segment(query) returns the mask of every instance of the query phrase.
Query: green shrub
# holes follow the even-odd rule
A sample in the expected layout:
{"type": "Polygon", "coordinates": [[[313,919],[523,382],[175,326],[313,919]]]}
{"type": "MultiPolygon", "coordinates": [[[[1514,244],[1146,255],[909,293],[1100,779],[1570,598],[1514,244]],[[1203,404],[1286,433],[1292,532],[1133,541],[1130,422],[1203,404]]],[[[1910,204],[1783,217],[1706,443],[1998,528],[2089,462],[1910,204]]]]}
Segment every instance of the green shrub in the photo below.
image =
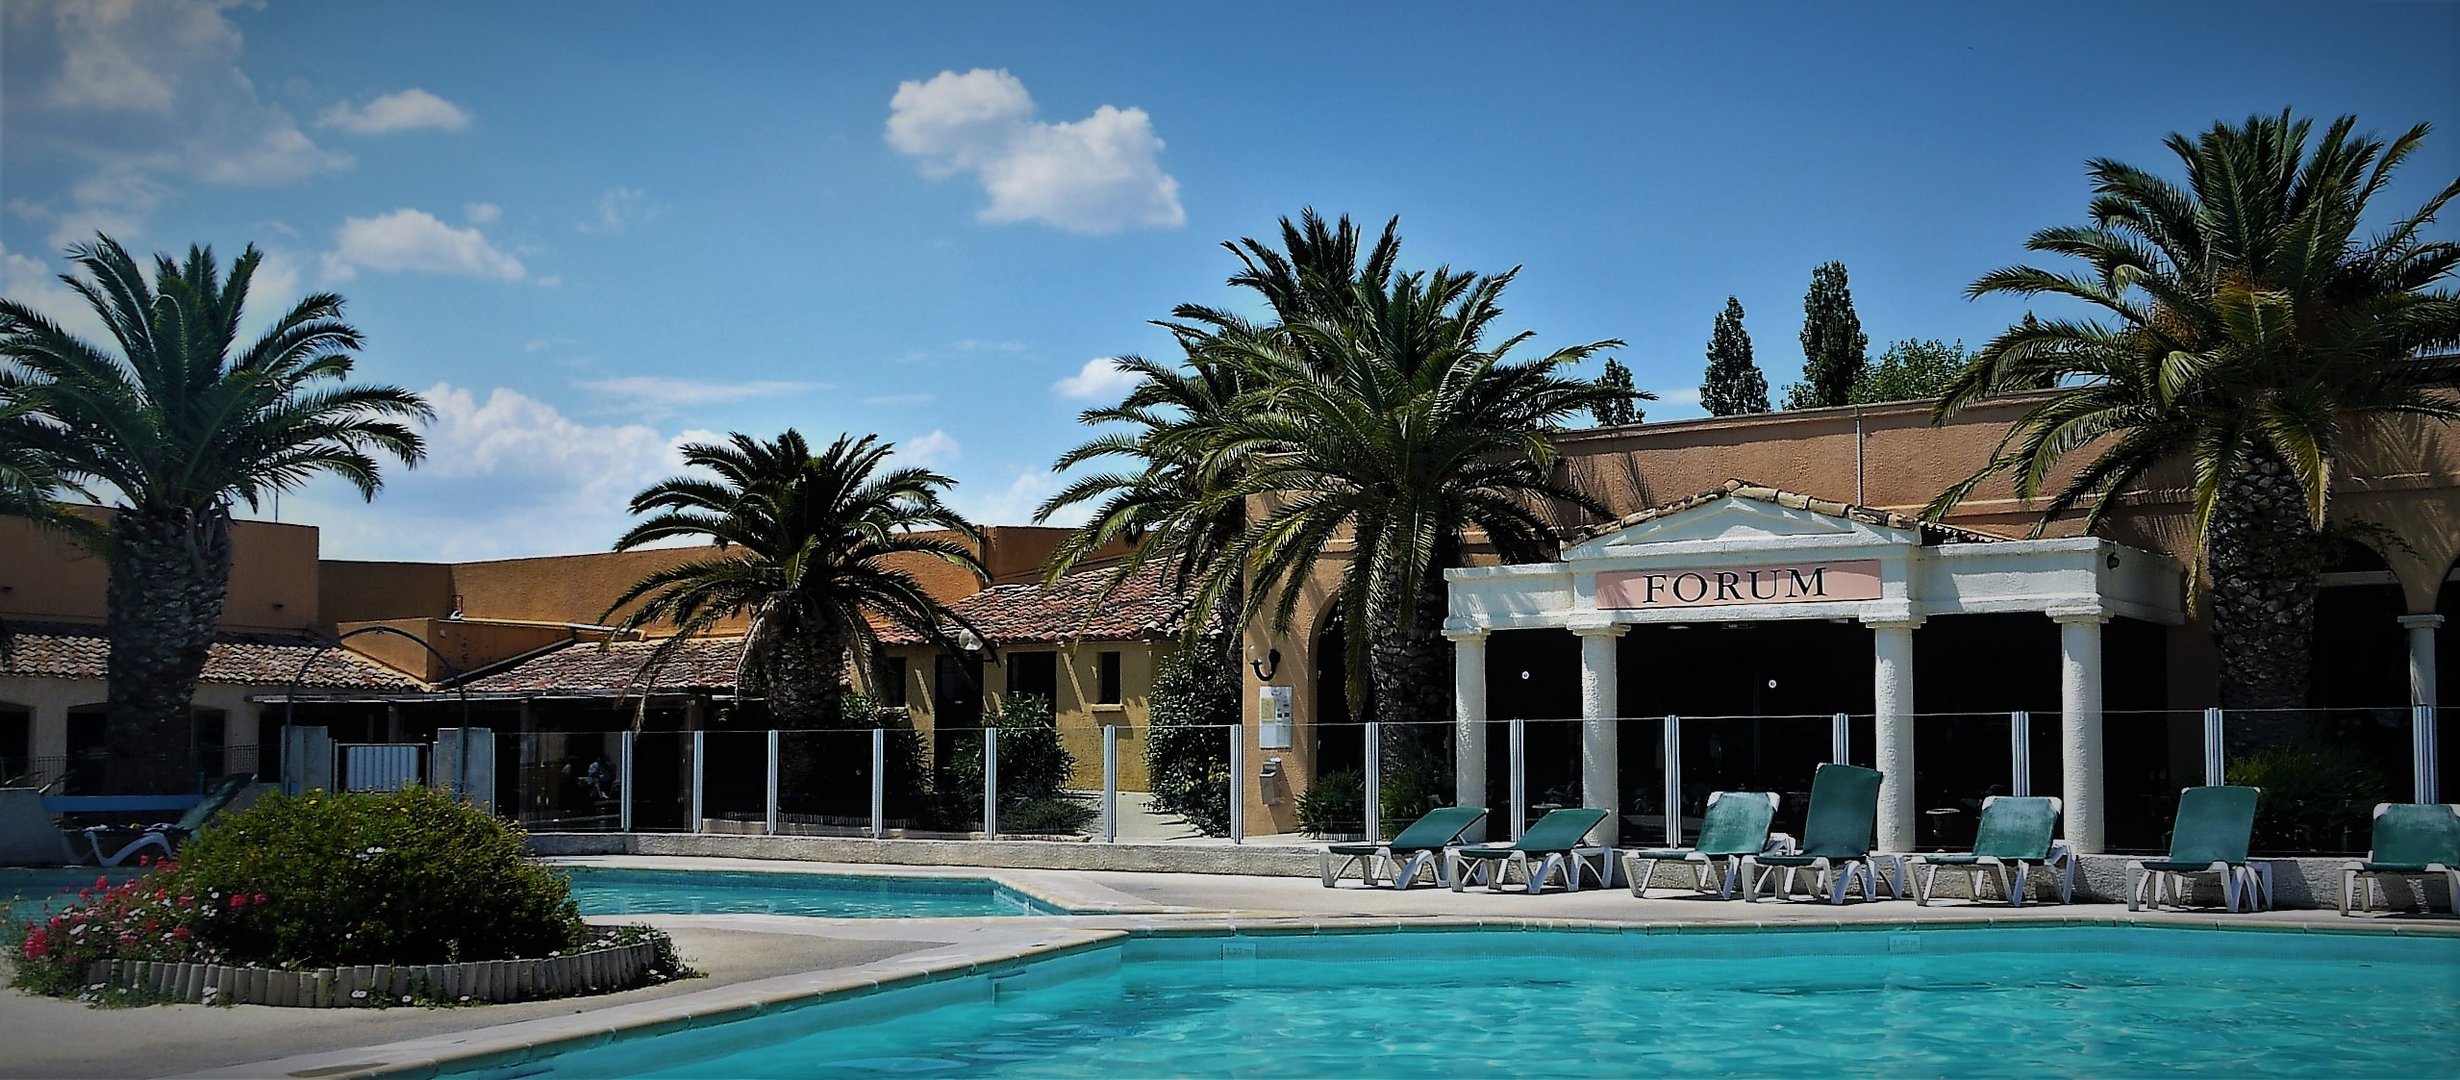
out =
{"type": "Polygon", "coordinates": [[[1453,798],[1452,785],[1448,770],[1430,761],[1422,760],[1398,767],[1385,769],[1379,788],[1381,822],[1388,832],[1398,830],[1434,809],[1451,804],[1453,798]]]}
{"type": "Polygon", "coordinates": [[[1355,834],[1363,831],[1364,780],[1359,770],[1344,769],[1330,772],[1316,778],[1299,798],[1297,804],[1298,823],[1303,831],[1316,836],[1355,834]]]}
{"type": "Polygon", "coordinates": [[[1098,808],[1085,799],[1067,793],[1026,799],[1013,807],[1002,805],[999,827],[1002,833],[1043,834],[1075,834],[1084,832],[1100,817],[1098,808]]]}
{"type": "Polygon", "coordinates": [[[390,793],[271,795],[245,810],[227,814],[183,848],[174,878],[181,893],[227,906],[233,913],[198,931],[238,962],[306,966],[389,963],[421,964],[544,956],[573,944],[581,927],[566,879],[527,855],[522,830],[433,788],[414,787],[390,793]]]}
{"type": "Polygon", "coordinates": [[[2275,853],[2328,852],[2364,849],[2370,828],[2372,805],[2393,798],[2391,786],[2377,768],[2357,754],[2324,744],[2257,750],[2232,756],[2225,773],[2228,784],[2262,788],[2250,850],[2275,853]]]}
{"type": "MultiPolygon", "coordinates": [[[[909,713],[903,708],[882,708],[875,698],[858,692],[845,695],[843,707],[847,724],[855,729],[886,728],[885,756],[884,813],[889,818],[910,820],[924,815],[932,803],[933,787],[928,747],[922,734],[913,727],[909,713]]],[[[868,789],[869,758],[863,757],[852,781],[868,789]]]]}
{"type": "Polygon", "coordinates": [[[1145,751],[1150,792],[1156,809],[1177,815],[1206,835],[1228,835],[1229,755],[1225,726],[1241,725],[1239,673],[1223,639],[1216,637],[1168,657],[1159,665],[1149,699],[1150,709],[1145,751]]]}
{"type": "MultiPolygon", "coordinates": [[[[985,726],[998,730],[998,793],[1004,829],[1009,825],[1008,816],[1017,808],[1062,797],[1073,774],[1074,760],[1062,745],[1049,702],[1038,695],[1011,695],[985,716],[985,726]]],[[[979,823],[984,777],[982,740],[979,732],[944,732],[940,734],[940,767],[936,778],[941,824],[952,827],[979,823]]]]}

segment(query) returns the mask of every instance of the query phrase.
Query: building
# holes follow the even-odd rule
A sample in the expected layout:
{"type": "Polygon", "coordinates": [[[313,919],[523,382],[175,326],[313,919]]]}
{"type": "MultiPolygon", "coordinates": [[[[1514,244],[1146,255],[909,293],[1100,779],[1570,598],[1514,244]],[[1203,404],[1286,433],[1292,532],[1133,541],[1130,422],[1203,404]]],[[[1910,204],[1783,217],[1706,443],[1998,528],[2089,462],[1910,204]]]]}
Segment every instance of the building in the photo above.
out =
{"type": "MultiPolygon", "coordinates": [[[[1848,756],[1886,771],[1879,844],[1901,850],[1942,838],[1942,824],[2013,778],[2012,711],[2029,714],[2030,787],[2067,798],[2070,836],[2086,849],[2155,847],[2178,786],[2201,782],[2201,710],[2214,704],[2216,653],[2186,586],[2196,550],[2176,477],[2123,497],[2103,537],[2084,537],[2067,521],[2028,539],[2035,517],[2005,486],[1979,491],[1939,526],[1917,520],[1929,499],[1979,466],[2027,401],[2014,398],[1971,410],[1939,427],[1918,403],[1742,416],[1580,431],[1563,438],[1566,477],[1606,503],[1606,521],[1568,518],[1559,559],[1505,568],[1484,557],[1447,575],[1458,715],[1447,732],[1460,802],[1508,807],[1509,721],[1522,720],[1529,805],[1571,801],[1614,810],[1621,829],[1654,838],[1666,820],[1694,816],[1710,785],[1804,791],[1814,765],[1833,756],[1840,712],[1848,756]],[[1668,740],[1676,747],[1676,799],[1666,799],[1668,740]]],[[[2415,425],[2386,427],[2347,451],[2335,489],[2334,519],[2395,540],[2374,551],[2355,543],[2323,579],[2313,705],[2334,709],[2335,737],[2383,758],[2407,790],[2410,704],[2431,704],[2454,662],[2435,648],[2438,630],[2460,607],[2460,589],[2448,587],[2460,549],[2460,430],[2415,425]]],[[[1347,714],[1330,586],[1333,552],[1288,637],[1247,629],[1249,758],[1293,777],[1292,786],[1363,758],[1362,732],[1347,714]],[[1262,711],[1286,699],[1294,729],[1260,726],[1262,711]]],[[[1284,791],[1248,782],[1249,818],[1290,828],[1296,809],[1284,791]]]]}

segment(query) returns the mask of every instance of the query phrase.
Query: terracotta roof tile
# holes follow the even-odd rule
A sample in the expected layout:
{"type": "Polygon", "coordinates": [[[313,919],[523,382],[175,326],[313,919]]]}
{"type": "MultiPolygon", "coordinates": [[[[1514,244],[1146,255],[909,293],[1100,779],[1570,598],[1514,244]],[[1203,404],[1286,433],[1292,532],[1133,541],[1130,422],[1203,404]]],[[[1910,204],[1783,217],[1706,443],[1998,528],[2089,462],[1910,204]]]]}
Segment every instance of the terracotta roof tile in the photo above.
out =
{"type": "Polygon", "coordinates": [[[2012,538],[1951,525],[1929,522],[1913,517],[1875,508],[1829,500],[1731,478],[1717,488],[1624,515],[1617,519],[1584,528],[1574,534],[1575,539],[1585,540],[1603,536],[1637,524],[1679,513],[1723,498],[1744,498],[1878,526],[1921,532],[1929,543],[1970,543],[2006,541],[2012,538]]]}
{"type": "MultiPolygon", "coordinates": [[[[1136,572],[1105,598],[1114,569],[1100,568],[1079,571],[1050,584],[1003,585],[987,588],[949,605],[952,612],[976,626],[991,646],[1057,642],[1076,638],[1119,641],[1166,637],[1180,633],[1188,597],[1170,586],[1168,568],[1157,564],[1136,572]]],[[[918,645],[925,640],[905,628],[891,625],[878,629],[884,645],[918,645]]]]}
{"type": "Polygon", "coordinates": [[[594,640],[567,643],[491,671],[480,672],[466,686],[471,693],[611,694],[617,691],[671,693],[698,690],[732,690],[743,639],[739,636],[696,638],[685,643],[655,675],[653,684],[643,687],[632,683],[658,643],[654,641],[623,641],[602,646],[594,640]]]}
{"type": "MultiPolygon", "coordinates": [[[[71,679],[104,679],[110,647],[103,627],[83,624],[21,622],[9,624],[9,655],[0,661],[0,676],[71,679]]],[[[300,671],[300,666],[323,644],[319,639],[305,635],[223,633],[211,644],[200,682],[285,688],[300,671]]],[[[346,648],[329,649],[300,680],[301,688],[382,691],[417,691],[424,688],[417,681],[346,648]]]]}

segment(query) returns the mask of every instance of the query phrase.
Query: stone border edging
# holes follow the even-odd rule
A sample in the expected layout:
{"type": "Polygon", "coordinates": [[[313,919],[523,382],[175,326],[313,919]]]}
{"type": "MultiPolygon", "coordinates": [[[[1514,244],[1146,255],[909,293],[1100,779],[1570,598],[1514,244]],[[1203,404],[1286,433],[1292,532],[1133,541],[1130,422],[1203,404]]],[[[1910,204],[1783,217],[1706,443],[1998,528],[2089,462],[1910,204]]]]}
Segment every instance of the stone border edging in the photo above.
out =
{"type": "Polygon", "coordinates": [[[641,943],[583,951],[557,957],[425,965],[360,965],[295,971],[242,965],[115,960],[98,962],[90,968],[87,983],[149,991],[179,1003],[242,1004],[315,1008],[365,1007],[419,998],[445,1002],[498,1003],[567,996],[590,991],[624,989],[636,984],[657,960],[656,945],[641,943]]]}

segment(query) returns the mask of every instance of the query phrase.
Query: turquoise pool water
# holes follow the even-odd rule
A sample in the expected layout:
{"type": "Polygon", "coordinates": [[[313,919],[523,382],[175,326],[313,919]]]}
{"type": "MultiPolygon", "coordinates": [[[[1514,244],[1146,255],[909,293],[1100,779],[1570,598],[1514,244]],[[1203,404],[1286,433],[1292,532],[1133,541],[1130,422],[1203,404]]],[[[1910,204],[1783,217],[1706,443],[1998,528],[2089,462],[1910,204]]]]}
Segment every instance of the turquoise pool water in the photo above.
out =
{"type": "Polygon", "coordinates": [[[1798,1075],[2460,1075],[2460,939],[2131,928],[2048,927],[1675,934],[1481,931],[1143,938],[979,975],[762,1014],[749,1020],[630,1039],[505,1068],[494,1075],[689,1077],[931,1076],[1798,1075]]]}
{"type": "Polygon", "coordinates": [[[0,868],[0,904],[10,904],[21,917],[73,898],[77,891],[94,885],[99,877],[113,884],[134,877],[139,871],[134,868],[67,867],[63,868],[0,868]]]}
{"type": "Polygon", "coordinates": [[[776,872],[718,872],[580,867],[564,867],[571,874],[573,894],[584,915],[699,914],[769,914],[861,918],[1003,916],[1065,913],[988,879],[819,874],[776,872]]]}

